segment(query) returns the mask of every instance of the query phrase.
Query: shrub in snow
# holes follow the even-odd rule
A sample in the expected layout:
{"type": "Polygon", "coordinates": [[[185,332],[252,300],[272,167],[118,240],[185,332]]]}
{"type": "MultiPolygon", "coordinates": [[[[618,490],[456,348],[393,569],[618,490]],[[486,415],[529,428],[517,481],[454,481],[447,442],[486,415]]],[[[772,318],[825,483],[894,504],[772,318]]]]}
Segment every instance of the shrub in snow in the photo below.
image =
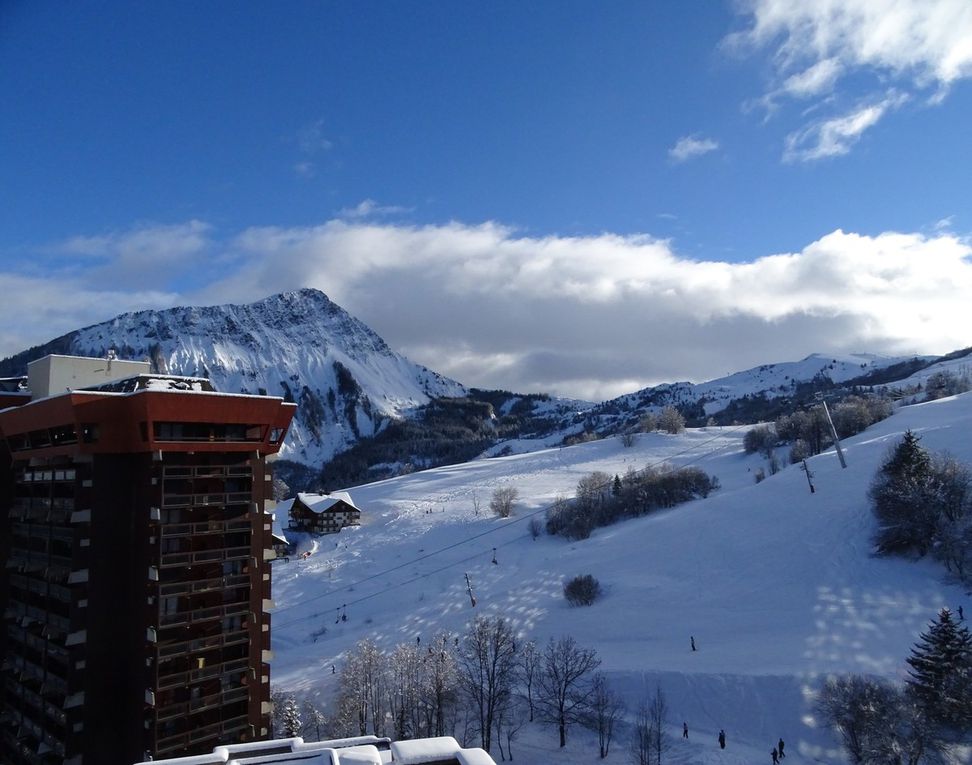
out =
{"type": "Polygon", "coordinates": [[[772,453],[773,448],[777,442],[777,437],[775,432],[770,426],[762,425],[754,428],[746,432],[743,439],[743,444],[745,452],[749,454],[760,452],[767,456],[772,453]]]}
{"type": "Polygon", "coordinates": [[[537,539],[543,532],[543,524],[539,518],[535,516],[529,521],[528,528],[530,534],[533,539],[537,539]]]}
{"type": "Polygon", "coordinates": [[[676,434],[684,432],[685,428],[685,420],[682,414],[678,410],[671,406],[667,406],[659,413],[657,421],[659,429],[671,434],[676,434]]]}
{"type": "Polygon", "coordinates": [[[512,487],[499,487],[494,491],[489,505],[492,512],[502,518],[507,518],[512,515],[513,507],[518,497],[518,492],[516,488],[512,487]]]}
{"type": "Polygon", "coordinates": [[[589,574],[575,577],[563,585],[564,593],[567,602],[572,606],[589,606],[601,595],[601,589],[599,581],[589,574]]]}

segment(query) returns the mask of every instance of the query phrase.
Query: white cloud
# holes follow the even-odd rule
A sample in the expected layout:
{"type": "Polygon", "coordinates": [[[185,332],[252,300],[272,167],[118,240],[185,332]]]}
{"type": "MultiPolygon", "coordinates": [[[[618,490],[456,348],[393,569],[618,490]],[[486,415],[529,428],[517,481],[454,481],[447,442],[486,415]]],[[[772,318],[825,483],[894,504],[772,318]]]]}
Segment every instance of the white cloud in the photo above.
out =
{"type": "Polygon", "coordinates": [[[631,380],[708,379],[748,365],[795,358],[815,351],[848,350],[944,352],[967,345],[967,296],[972,288],[972,249],[956,237],[890,233],[869,237],[837,231],[795,253],[766,256],[748,263],[699,262],[680,257],[668,242],[643,236],[525,237],[497,223],[411,227],[334,221],[307,229],[253,228],[242,233],[235,244],[248,260],[245,269],[205,292],[211,302],[250,298],[297,286],[317,286],[417,361],[470,384],[588,396],[612,395],[630,389],[631,380]]]}
{"type": "Polygon", "coordinates": [[[79,328],[110,319],[121,313],[146,309],[170,307],[178,300],[177,294],[149,288],[141,289],[125,289],[109,281],[101,285],[79,282],[70,275],[34,277],[0,272],[0,291],[4,296],[0,310],[2,325],[0,332],[0,355],[6,357],[79,328]]]}
{"type": "Polygon", "coordinates": [[[838,78],[841,70],[841,64],[835,58],[828,58],[816,62],[808,68],[786,78],[781,89],[784,93],[800,98],[810,97],[830,90],[838,78]]]}
{"type": "Polygon", "coordinates": [[[706,138],[701,138],[694,135],[679,138],[675,145],[670,149],[668,153],[671,160],[677,163],[683,162],[689,159],[700,156],[718,149],[719,145],[716,141],[706,138]]]}
{"type": "MultiPolygon", "coordinates": [[[[527,237],[497,223],[408,226],[334,219],[319,226],[300,228],[253,227],[205,251],[227,267],[208,273],[209,283],[192,292],[120,290],[106,277],[104,287],[76,278],[29,279],[0,271],[0,289],[12,298],[0,304],[3,356],[126,310],[181,304],[205,305],[256,300],[275,292],[307,286],[319,288],[412,359],[471,385],[602,399],[652,383],[682,379],[705,380],[761,363],[795,359],[812,352],[851,351],[940,353],[968,346],[968,295],[972,293],[972,247],[954,234],[888,233],[872,236],[834,231],[796,252],[764,256],[747,263],[701,262],[682,257],[665,241],[646,236],[527,237]]],[[[201,273],[199,259],[179,264],[183,278],[201,273]]]]}
{"type": "Polygon", "coordinates": [[[745,12],[752,17],[752,27],[730,36],[730,44],[760,47],[771,45],[776,47],[775,61],[780,72],[804,71],[808,64],[830,60],[834,66],[850,68],[866,67],[892,75],[910,77],[920,86],[934,84],[948,86],[958,80],[972,75],[972,5],[965,0],[819,0],[798,4],[789,0],[749,0],[744,5],[745,12]]]}
{"type": "Polygon", "coordinates": [[[307,124],[298,129],[296,138],[298,147],[303,154],[310,155],[314,155],[333,148],[333,144],[325,135],[323,118],[307,124]]]}
{"type": "Polygon", "coordinates": [[[316,174],[316,167],[313,162],[305,161],[301,161],[294,164],[293,167],[295,173],[298,177],[305,178],[313,178],[316,174]]]}
{"type": "Polygon", "coordinates": [[[193,219],[186,223],[170,225],[156,224],[140,224],[129,230],[93,236],[76,236],[54,246],[52,251],[86,259],[95,264],[81,272],[82,278],[93,283],[103,280],[117,288],[143,288],[147,285],[159,285],[196,260],[210,246],[211,225],[193,219]]]}
{"type": "Polygon", "coordinates": [[[353,208],[343,208],[339,211],[338,216],[343,219],[358,219],[386,215],[392,215],[410,212],[410,208],[400,206],[386,205],[380,205],[372,199],[365,199],[353,208]]]}
{"type": "Polygon", "coordinates": [[[897,108],[907,100],[906,95],[892,93],[880,102],[862,106],[847,114],[816,122],[787,136],[783,158],[786,162],[814,160],[846,154],[866,130],[872,127],[889,112],[897,108]]]}
{"type": "MultiPolygon", "coordinates": [[[[762,101],[772,111],[783,97],[804,99],[832,94],[842,76],[858,73],[870,76],[873,89],[886,90],[889,84],[911,96],[930,91],[928,103],[941,102],[955,82],[972,76],[972,4],[965,0],[815,0],[811,2],[793,2],[789,0],[746,0],[741,6],[750,26],[726,38],[727,47],[739,50],[771,49],[775,81],[762,101]]],[[[834,153],[805,151],[802,159],[814,159],[834,153]]],[[[834,128],[854,130],[852,126],[837,124],[841,118],[833,117],[834,128]]],[[[849,144],[838,139],[834,146],[844,147],[835,153],[845,153],[849,144]]],[[[865,98],[873,102],[880,99],[872,92],[865,98]]],[[[867,120],[864,110],[858,110],[857,118],[867,120]]]]}

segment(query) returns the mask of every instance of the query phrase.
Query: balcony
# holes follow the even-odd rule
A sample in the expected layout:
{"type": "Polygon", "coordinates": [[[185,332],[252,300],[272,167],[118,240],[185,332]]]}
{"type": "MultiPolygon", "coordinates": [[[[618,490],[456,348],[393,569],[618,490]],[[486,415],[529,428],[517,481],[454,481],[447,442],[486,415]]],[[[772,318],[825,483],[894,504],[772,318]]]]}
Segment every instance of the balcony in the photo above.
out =
{"type": "Polygon", "coordinates": [[[161,527],[161,534],[162,538],[199,536],[213,534],[222,534],[234,532],[245,532],[251,530],[251,523],[247,518],[222,521],[210,521],[194,523],[167,524],[161,527]]]}
{"type": "Polygon", "coordinates": [[[168,583],[160,585],[159,591],[160,597],[182,596],[234,588],[248,585],[250,580],[249,575],[241,574],[214,578],[168,583]]]}
{"type": "Polygon", "coordinates": [[[193,494],[189,493],[175,494],[164,494],[162,501],[163,508],[191,507],[220,506],[242,504],[246,504],[252,501],[252,492],[244,492],[209,493],[193,494]]]}
{"type": "Polygon", "coordinates": [[[189,566],[206,563],[245,559],[249,557],[250,546],[243,547],[219,548],[211,550],[202,550],[190,552],[166,553],[161,555],[160,568],[167,568],[179,566],[189,566]]]}
{"type": "Polygon", "coordinates": [[[245,644],[249,642],[249,636],[247,628],[230,632],[222,632],[218,634],[186,641],[167,642],[158,645],[158,658],[162,659],[199,653],[207,650],[221,648],[229,646],[245,644]]]}
{"type": "Polygon", "coordinates": [[[156,717],[159,722],[185,717],[192,714],[196,714],[207,710],[218,709],[235,702],[249,700],[249,688],[245,687],[232,688],[223,692],[191,698],[187,701],[174,703],[158,708],[156,717]]]}
{"type": "Polygon", "coordinates": [[[227,476],[232,477],[249,477],[253,474],[250,465],[236,465],[198,465],[190,466],[166,465],[163,470],[163,478],[210,478],[227,476]]]}
{"type": "Polygon", "coordinates": [[[248,729],[248,717],[244,715],[179,733],[157,738],[155,750],[157,755],[163,755],[172,756],[194,744],[214,738],[218,738],[225,743],[237,743],[241,738],[240,734],[234,737],[234,733],[238,734],[248,729]]]}
{"type": "Polygon", "coordinates": [[[249,602],[244,602],[177,612],[160,614],[159,623],[160,628],[184,625],[190,625],[208,621],[219,620],[227,617],[245,614],[249,611],[249,602]]]}
{"type": "Polygon", "coordinates": [[[215,663],[210,666],[186,671],[179,671],[165,674],[159,673],[157,684],[157,690],[163,690],[190,685],[206,679],[242,673],[246,671],[249,665],[249,658],[244,658],[222,663],[215,663]]]}

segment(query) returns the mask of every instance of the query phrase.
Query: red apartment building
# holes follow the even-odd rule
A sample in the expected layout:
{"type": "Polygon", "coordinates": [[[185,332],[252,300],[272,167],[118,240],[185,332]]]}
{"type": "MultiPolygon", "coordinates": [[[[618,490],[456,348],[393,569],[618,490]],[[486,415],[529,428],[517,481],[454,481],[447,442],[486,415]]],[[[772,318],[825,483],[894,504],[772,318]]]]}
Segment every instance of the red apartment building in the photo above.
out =
{"type": "Polygon", "coordinates": [[[0,605],[4,617],[0,637],[0,762],[78,765],[129,765],[140,760],[211,752],[215,745],[259,740],[268,737],[269,693],[271,516],[263,509],[271,487],[267,457],[277,452],[297,407],[274,397],[216,393],[206,379],[150,375],[148,363],[53,356],[32,363],[28,370],[29,400],[22,387],[8,383],[0,400],[0,459],[0,605]]]}

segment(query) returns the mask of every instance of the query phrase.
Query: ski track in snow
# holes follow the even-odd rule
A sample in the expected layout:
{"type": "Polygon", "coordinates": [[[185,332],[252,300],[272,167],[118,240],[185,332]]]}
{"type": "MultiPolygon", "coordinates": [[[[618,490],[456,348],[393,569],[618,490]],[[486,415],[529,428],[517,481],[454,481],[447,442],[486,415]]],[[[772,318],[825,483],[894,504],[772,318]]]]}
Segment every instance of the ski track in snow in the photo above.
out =
{"type": "MultiPolygon", "coordinates": [[[[972,608],[972,600],[933,562],[872,558],[870,539],[874,526],[865,495],[876,469],[907,427],[917,431],[930,451],[946,450],[964,463],[972,463],[972,394],[899,409],[892,417],[844,443],[849,467],[842,471],[833,450],[808,460],[817,492],[810,494],[805,473],[794,465],[756,485],[753,473],[765,460],[742,452],[742,437],[750,427],[697,429],[679,436],[645,434],[629,449],[615,439],[440,468],[350,489],[362,513],[362,527],[317,539],[318,549],[307,561],[274,564],[273,686],[329,702],[345,651],[366,635],[386,648],[443,630],[460,633],[476,614],[500,614],[514,621],[523,638],[544,642],[569,633],[582,645],[596,648],[612,686],[626,697],[630,716],[640,701],[661,686],[668,701],[671,749],[665,762],[707,764],[770,763],[770,750],[781,735],[787,742],[786,764],[843,761],[837,740],[813,720],[812,692],[828,673],[855,672],[902,680],[910,647],[942,606],[972,608]],[[719,477],[722,487],[708,498],[594,531],[590,540],[532,539],[524,516],[574,492],[578,480],[598,469],[610,475],[662,462],[696,466],[719,477]],[[597,577],[606,593],[590,608],[567,608],[561,583],[583,572],[597,577]],[[510,484],[520,496],[512,519],[494,518],[487,509],[493,489],[510,484]],[[479,605],[471,609],[463,574],[471,577],[479,605]],[[723,727],[730,743],[720,751],[715,737],[723,727]],[[681,739],[681,721],[689,723],[690,740],[681,739]]],[[[619,731],[606,760],[599,760],[595,736],[574,726],[564,751],[558,749],[554,728],[527,724],[513,744],[514,760],[530,763],[629,763],[626,733],[619,731]]]]}

